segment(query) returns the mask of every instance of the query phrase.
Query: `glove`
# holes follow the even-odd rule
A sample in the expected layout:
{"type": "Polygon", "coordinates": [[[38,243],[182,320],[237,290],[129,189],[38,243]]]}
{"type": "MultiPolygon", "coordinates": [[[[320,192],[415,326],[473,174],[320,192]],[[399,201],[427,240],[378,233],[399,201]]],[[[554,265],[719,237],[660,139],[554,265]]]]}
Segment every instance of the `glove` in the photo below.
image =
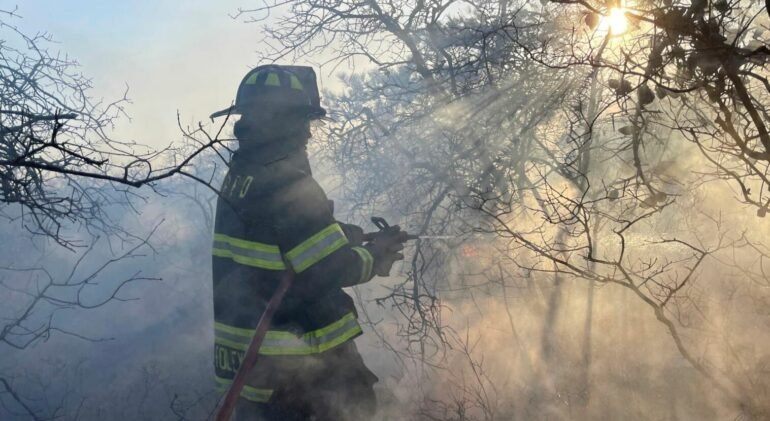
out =
{"type": "Polygon", "coordinates": [[[404,258],[400,251],[404,249],[404,244],[408,239],[408,234],[400,229],[399,225],[394,225],[379,232],[373,240],[365,245],[367,249],[372,255],[374,260],[373,265],[373,273],[379,276],[389,276],[392,266],[395,262],[404,258]]]}
{"type": "Polygon", "coordinates": [[[361,246],[364,241],[364,232],[362,228],[356,225],[338,222],[343,232],[352,246],[361,246]]]}

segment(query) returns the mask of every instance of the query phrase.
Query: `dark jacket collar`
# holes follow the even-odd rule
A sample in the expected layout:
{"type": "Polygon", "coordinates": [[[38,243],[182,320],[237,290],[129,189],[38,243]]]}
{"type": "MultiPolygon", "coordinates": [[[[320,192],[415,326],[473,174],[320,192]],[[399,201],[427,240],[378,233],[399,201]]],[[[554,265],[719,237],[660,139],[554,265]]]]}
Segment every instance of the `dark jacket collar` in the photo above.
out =
{"type": "Polygon", "coordinates": [[[234,129],[235,136],[239,141],[239,148],[235,153],[233,160],[251,164],[266,165],[278,161],[286,160],[306,171],[310,174],[310,168],[306,148],[306,140],[302,139],[280,138],[271,139],[259,138],[251,128],[241,121],[236,122],[234,129]]]}

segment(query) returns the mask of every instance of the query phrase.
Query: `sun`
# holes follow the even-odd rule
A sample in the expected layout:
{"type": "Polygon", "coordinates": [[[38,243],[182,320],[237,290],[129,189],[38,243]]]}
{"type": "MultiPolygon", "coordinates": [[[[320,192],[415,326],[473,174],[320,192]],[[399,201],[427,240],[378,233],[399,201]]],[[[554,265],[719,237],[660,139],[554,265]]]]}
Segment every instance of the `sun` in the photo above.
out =
{"type": "Polygon", "coordinates": [[[612,35],[620,35],[626,32],[628,28],[628,21],[626,17],[624,8],[612,8],[608,15],[602,17],[600,25],[601,29],[610,31],[612,35]]]}

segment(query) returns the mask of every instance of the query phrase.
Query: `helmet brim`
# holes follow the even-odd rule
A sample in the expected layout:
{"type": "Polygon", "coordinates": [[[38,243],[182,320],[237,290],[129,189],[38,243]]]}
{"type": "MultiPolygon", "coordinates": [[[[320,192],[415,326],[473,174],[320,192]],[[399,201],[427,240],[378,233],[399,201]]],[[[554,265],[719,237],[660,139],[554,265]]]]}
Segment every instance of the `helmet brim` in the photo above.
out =
{"type": "Polygon", "coordinates": [[[210,117],[212,120],[219,117],[224,116],[235,114],[240,114],[235,105],[233,105],[223,110],[218,111],[211,114],[210,117]]]}
{"type": "MultiPolygon", "coordinates": [[[[291,107],[287,109],[294,113],[306,115],[311,120],[324,119],[327,114],[324,108],[311,105],[299,106],[291,107]]],[[[225,109],[213,113],[209,116],[212,120],[219,117],[243,113],[234,105],[233,105],[225,109]]]]}

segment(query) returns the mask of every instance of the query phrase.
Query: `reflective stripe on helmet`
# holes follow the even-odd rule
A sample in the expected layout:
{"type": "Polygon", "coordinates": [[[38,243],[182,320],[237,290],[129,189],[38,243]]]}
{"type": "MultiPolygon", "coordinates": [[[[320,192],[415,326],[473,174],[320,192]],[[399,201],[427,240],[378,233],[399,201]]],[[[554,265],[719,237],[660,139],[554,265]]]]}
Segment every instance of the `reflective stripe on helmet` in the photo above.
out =
{"type": "Polygon", "coordinates": [[[296,89],[301,91],[305,89],[304,88],[298,77],[292,74],[290,77],[290,82],[291,88],[296,89]]]}
{"type": "Polygon", "coordinates": [[[281,86],[280,79],[278,73],[270,72],[272,73],[268,73],[267,77],[264,83],[265,86],[274,86],[279,87],[281,86]]]}
{"type": "Polygon", "coordinates": [[[251,85],[257,84],[256,83],[258,76],[263,72],[256,72],[252,74],[244,81],[244,84],[251,85]]]}
{"type": "MultiPolygon", "coordinates": [[[[281,87],[280,75],[275,72],[271,72],[267,74],[266,78],[263,83],[266,86],[272,86],[281,87]]],[[[304,90],[304,86],[296,75],[290,73],[289,78],[290,88],[302,91],[304,90]]],[[[259,77],[264,72],[255,72],[248,77],[243,83],[247,85],[256,85],[259,77]]]]}

